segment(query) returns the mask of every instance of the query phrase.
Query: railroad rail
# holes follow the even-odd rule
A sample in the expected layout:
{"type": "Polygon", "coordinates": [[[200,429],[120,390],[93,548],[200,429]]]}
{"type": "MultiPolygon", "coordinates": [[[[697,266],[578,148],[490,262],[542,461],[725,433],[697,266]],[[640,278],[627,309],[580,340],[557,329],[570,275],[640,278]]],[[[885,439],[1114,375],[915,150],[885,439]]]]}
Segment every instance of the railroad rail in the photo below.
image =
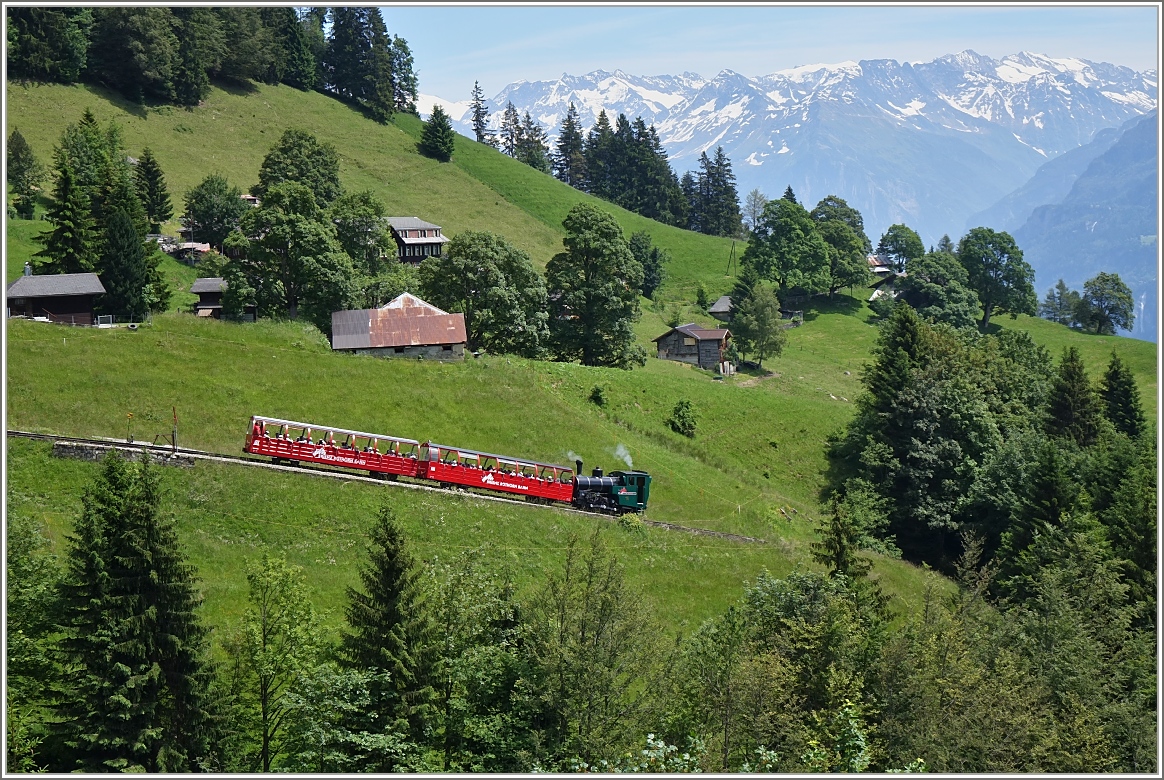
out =
{"type": "MultiPolygon", "coordinates": [[[[158,456],[178,456],[191,459],[253,467],[275,471],[290,472],[408,489],[419,490],[528,507],[533,505],[610,521],[617,520],[607,514],[587,511],[560,505],[532,504],[526,501],[452,488],[445,488],[400,480],[387,480],[319,466],[289,465],[271,463],[244,456],[218,453],[139,441],[130,442],[117,439],[75,437],[15,430],[9,429],[7,437],[28,439],[131,452],[147,451],[158,456]]],[[[640,519],[643,525],[676,532],[705,536],[738,542],[766,544],[765,539],[644,519],[640,519]]]]}

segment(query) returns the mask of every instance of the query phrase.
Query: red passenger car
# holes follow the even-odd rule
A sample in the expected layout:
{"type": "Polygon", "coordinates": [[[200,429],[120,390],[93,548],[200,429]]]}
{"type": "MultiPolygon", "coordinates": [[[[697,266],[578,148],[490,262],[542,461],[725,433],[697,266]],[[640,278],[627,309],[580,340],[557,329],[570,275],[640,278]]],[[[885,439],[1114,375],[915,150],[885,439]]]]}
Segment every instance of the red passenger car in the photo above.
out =
{"type": "Polygon", "coordinates": [[[392,478],[399,476],[417,477],[418,473],[418,456],[419,442],[414,440],[258,416],[254,416],[243,452],[274,458],[275,462],[307,462],[368,471],[372,475],[385,474],[392,478]]]}
{"type": "Polygon", "coordinates": [[[427,442],[419,446],[420,458],[417,476],[439,482],[445,485],[454,485],[531,497],[538,500],[570,503],[573,496],[574,468],[470,450],[427,442]]]}

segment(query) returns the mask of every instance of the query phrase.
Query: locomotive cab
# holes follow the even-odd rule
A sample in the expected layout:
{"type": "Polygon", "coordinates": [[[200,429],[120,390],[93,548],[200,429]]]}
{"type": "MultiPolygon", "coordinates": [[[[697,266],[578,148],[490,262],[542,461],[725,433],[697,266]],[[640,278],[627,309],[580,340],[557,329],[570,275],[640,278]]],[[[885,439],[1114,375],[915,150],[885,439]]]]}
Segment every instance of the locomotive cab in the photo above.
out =
{"type": "Polygon", "coordinates": [[[617,500],[618,512],[643,512],[648,501],[651,478],[648,473],[641,471],[616,471],[609,474],[618,480],[618,487],[613,497],[617,500]]]}

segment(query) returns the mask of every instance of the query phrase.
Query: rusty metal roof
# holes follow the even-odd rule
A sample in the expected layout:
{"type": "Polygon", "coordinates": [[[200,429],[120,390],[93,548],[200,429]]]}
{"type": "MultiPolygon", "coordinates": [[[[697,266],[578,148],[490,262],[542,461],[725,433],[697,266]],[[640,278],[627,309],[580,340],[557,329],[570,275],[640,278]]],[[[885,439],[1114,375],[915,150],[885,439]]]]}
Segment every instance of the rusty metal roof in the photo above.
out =
{"type": "Polygon", "coordinates": [[[446,313],[406,293],[382,308],[350,311],[334,312],[332,316],[332,345],[334,350],[441,345],[465,343],[467,339],[463,314],[446,313]]]}

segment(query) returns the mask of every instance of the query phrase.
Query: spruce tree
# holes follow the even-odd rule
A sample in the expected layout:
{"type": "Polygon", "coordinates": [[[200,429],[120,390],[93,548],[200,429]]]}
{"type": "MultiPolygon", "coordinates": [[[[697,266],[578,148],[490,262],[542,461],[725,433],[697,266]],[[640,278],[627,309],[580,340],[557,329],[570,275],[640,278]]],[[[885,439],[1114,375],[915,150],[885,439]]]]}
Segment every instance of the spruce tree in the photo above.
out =
{"type": "Polygon", "coordinates": [[[151,150],[147,147],[143,151],[134,172],[137,191],[150,224],[150,232],[158,233],[162,223],[173,217],[173,209],[163,173],[151,150]]]}
{"type": "Polygon", "coordinates": [[[125,317],[134,322],[142,322],[148,312],[146,290],[149,283],[149,271],[144,244],[125,211],[119,209],[109,220],[107,225],[101,262],[101,277],[106,293],[100,305],[105,312],[125,317]]]}
{"type": "Polygon", "coordinates": [[[419,150],[424,155],[442,162],[448,162],[453,154],[455,141],[455,134],[448,116],[438,104],[433,109],[429,119],[424,125],[419,150]]]}
{"type": "Polygon", "coordinates": [[[790,185],[788,185],[781,198],[795,204],[798,202],[792,189],[790,185]]]}
{"type": "Polygon", "coordinates": [[[393,71],[393,44],[378,8],[372,8],[368,15],[368,26],[370,42],[362,68],[367,83],[364,93],[364,101],[374,119],[383,123],[389,121],[395,112],[395,75],[393,71]]]}
{"type": "Polygon", "coordinates": [[[527,110],[523,116],[517,150],[516,159],[546,174],[551,173],[550,155],[545,132],[538,123],[533,120],[527,110]]]}
{"type": "Polygon", "coordinates": [[[393,89],[396,111],[415,115],[417,113],[416,104],[418,93],[418,81],[414,68],[414,60],[406,40],[393,34],[391,47],[392,59],[393,89]]]}
{"type": "Polygon", "coordinates": [[[471,95],[472,99],[471,110],[472,124],[476,140],[481,143],[495,145],[495,140],[492,133],[488,129],[488,121],[489,113],[485,103],[485,96],[476,80],[471,95]]]}
{"type": "Polygon", "coordinates": [[[560,180],[578,189],[584,188],[586,181],[585,159],[583,153],[584,142],[575,105],[570,101],[566,116],[561,126],[553,161],[554,175],[560,180]]]}
{"type": "Polygon", "coordinates": [[[1101,412],[1099,401],[1091,385],[1076,347],[1069,347],[1065,351],[1057,371],[1048,402],[1046,429],[1049,435],[1071,439],[1080,446],[1089,446],[1097,440],[1101,412]]]}
{"type": "Polygon", "coordinates": [[[1145,428],[1145,418],[1140,401],[1138,389],[1129,367],[1125,364],[1117,353],[1113,351],[1111,360],[1105,373],[1099,391],[1104,407],[1104,414],[1112,422],[1116,429],[1134,439],[1139,437],[1145,428]]]}
{"type": "Polygon", "coordinates": [[[80,273],[93,271],[96,259],[95,248],[97,241],[89,200],[74,181],[72,170],[67,166],[61,170],[54,196],[54,202],[44,218],[54,227],[37,238],[45,247],[33,255],[33,261],[43,273],[80,273]]]}
{"type": "MultiPolygon", "coordinates": [[[[359,570],[362,590],[348,587],[347,630],[343,633],[339,652],[342,663],[349,668],[375,673],[388,672],[387,683],[379,682],[373,686],[370,706],[386,730],[407,734],[417,741],[423,739],[425,724],[433,709],[434,690],[432,686],[434,640],[431,622],[421,588],[420,571],[406,547],[404,536],[389,505],[384,505],[371,532],[368,564],[359,570]]],[[[390,764],[366,767],[371,771],[392,771],[390,764]]]]}
{"type": "Polygon", "coordinates": [[[612,148],[614,141],[614,134],[607,116],[604,110],[600,110],[595,126],[589,131],[584,144],[584,156],[586,171],[586,191],[594,196],[609,200],[614,193],[610,186],[612,174],[612,148]]]}
{"type": "Polygon", "coordinates": [[[46,174],[45,168],[38,160],[25,139],[18,129],[14,128],[8,139],[7,154],[7,182],[15,196],[14,206],[18,216],[24,219],[32,219],[34,215],[36,193],[46,174]]]}
{"type": "Polygon", "coordinates": [[[145,454],[140,464],[130,465],[112,450],[103,461],[100,475],[81,497],[83,510],[70,541],[66,578],[62,588],[61,613],[62,651],[75,670],[70,689],[59,698],[55,731],[72,765],[58,768],[90,771],[190,772],[209,752],[211,723],[207,707],[206,632],[197,619],[198,596],[193,571],[180,551],[172,521],[161,515],[159,473],[145,454]]]}
{"type": "Polygon", "coordinates": [[[511,157],[516,157],[521,139],[521,128],[519,116],[513,103],[508,101],[502,116],[500,135],[500,148],[503,153],[511,157]]]}

